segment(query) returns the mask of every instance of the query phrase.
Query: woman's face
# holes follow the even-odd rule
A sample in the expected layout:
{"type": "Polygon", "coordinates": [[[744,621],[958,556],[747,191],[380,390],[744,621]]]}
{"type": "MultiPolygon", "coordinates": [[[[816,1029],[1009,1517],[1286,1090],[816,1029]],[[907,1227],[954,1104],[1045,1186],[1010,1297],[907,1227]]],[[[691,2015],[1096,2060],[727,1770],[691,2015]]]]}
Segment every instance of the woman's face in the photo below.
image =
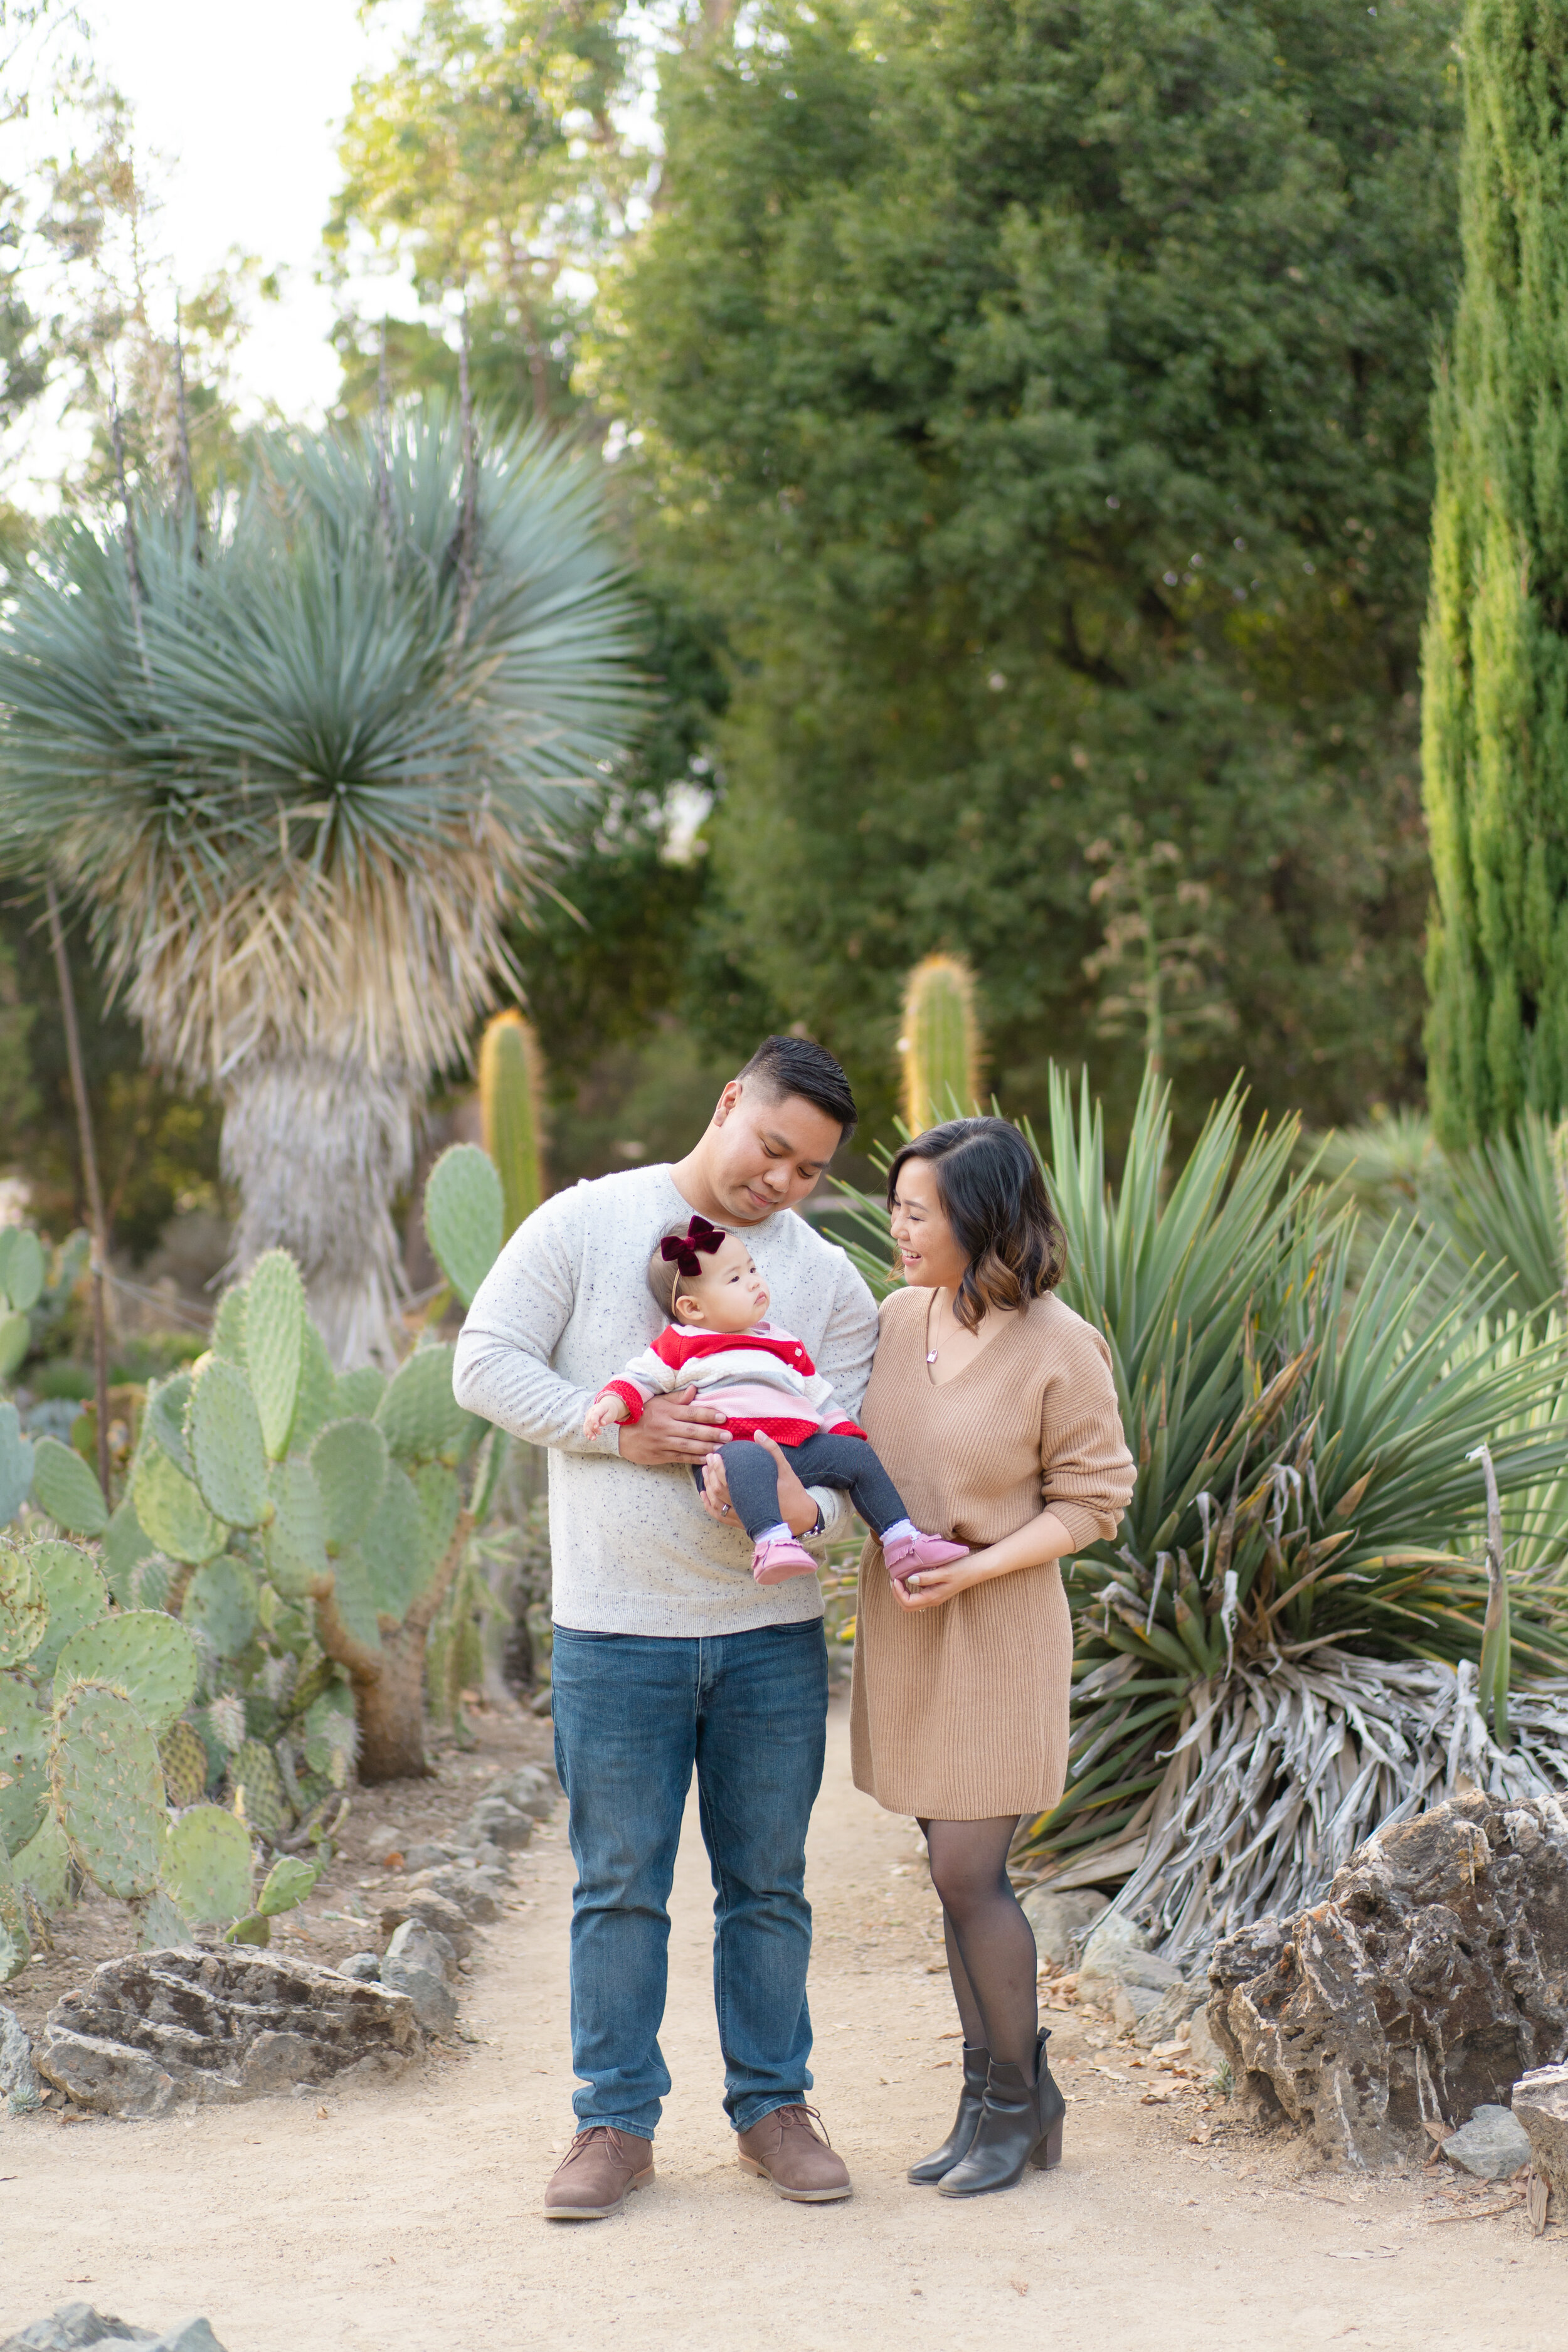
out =
{"type": "Polygon", "coordinates": [[[967,1255],[958,1243],[941,1203],[933,1162],[911,1157],[900,1168],[890,1216],[890,1231],[900,1251],[904,1279],[911,1286],[957,1290],[967,1266],[967,1255]]]}

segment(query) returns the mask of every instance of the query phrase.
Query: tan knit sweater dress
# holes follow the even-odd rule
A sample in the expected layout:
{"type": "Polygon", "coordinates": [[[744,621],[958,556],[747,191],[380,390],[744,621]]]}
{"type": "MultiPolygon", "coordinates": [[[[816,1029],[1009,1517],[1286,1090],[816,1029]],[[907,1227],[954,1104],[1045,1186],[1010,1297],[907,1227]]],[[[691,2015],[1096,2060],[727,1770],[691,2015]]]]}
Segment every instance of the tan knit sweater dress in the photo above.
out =
{"type": "MultiPolygon", "coordinates": [[[[1106,1341],[1054,1294],[1031,1302],[950,1381],[935,1384],[925,1361],[929,1289],[897,1290],[882,1304],[879,1344],[860,1417],[917,1527],[981,1548],[1008,1536],[1049,1505],[1080,1545],[1112,1535],[1133,1489],[1135,1468],[1123,1434],[1106,1341]]],[[[946,1821],[1042,1811],[1058,1803],[1065,1785],[1073,1633],[1059,1570],[1055,1562],[1010,1573],[964,1591],[943,1607],[905,1615],[893,1598],[879,1544],[869,1541],[861,1560],[852,1703],[852,1751],[855,1783],[892,1811],[946,1821]]]]}

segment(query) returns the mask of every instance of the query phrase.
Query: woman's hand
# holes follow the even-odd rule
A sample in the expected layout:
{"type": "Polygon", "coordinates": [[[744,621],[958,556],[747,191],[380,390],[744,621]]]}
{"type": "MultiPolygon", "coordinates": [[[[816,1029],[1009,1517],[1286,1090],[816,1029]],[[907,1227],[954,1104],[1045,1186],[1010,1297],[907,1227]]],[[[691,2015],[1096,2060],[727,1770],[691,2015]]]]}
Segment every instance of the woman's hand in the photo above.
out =
{"type": "MultiPolygon", "coordinates": [[[[817,1507],[776,1444],[766,1436],[759,1435],[754,1442],[765,1447],[774,1457],[777,1469],[780,1516],[798,1537],[816,1526],[817,1507]]],[[[715,1518],[732,1527],[737,1523],[731,1498],[721,1454],[716,1452],[708,1455],[704,1467],[703,1507],[715,1518]]]]}
{"type": "Polygon", "coordinates": [[[904,1583],[890,1579],[900,1607],[909,1613],[942,1605],[964,1591],[989,1580],[1057,1559],[1073,1550],[1072,1535],[1048,1507],[1021,1528],[994,1544],[971,1552],[967,1557],[946,1567],[919,1569],[904,1583]],[[917,1587],[911,1593],[907,1587],[910,1581],[917,1587]]]}
{"type": "Polygon", "coordinates": [[[908,1614],[941,1606],[959,1593],[991,1579],[982,1564],[987,1554],[980,1552],[944,1567],[920,1569],[908,1580],[890,1579],[891,1588],[900,1608],[908,1614]],[[917,1589],[911,1592],[908,1588],[911,1581],[917,1589]]]}

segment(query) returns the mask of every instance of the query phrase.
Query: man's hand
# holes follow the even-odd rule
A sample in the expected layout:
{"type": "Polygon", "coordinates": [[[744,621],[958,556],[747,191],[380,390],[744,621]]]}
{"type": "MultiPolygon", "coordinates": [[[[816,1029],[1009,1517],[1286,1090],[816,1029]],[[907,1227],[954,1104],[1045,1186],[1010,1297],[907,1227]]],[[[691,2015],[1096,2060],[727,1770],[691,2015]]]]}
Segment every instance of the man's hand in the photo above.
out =
{"type": "Polygon", "coordinates": [[[622,1430],[619,1444],[620,1458],[646,1466],[701,1464],[715,1447],[715,1425],[725,1426],[725,1416],[721,1410],[690,1402],[697,1391],[689,1388],[650,1401],[637,1423],[622,1430]]]}
{"type": "MultiPolygon", "coordinates": [[[[774,1457],[778,1474],[779,1515],[797,1537],[816,1527],[818,1507],[775,1442],[760,1433],[754,1442],[767,1449],[774,1457]]],[[[710,1515],[731,1527],[737,1523],[731,1501],[722,1457],[716,1452],[710,1454],[704,1468],[703,1506],[710,1515]]]]}

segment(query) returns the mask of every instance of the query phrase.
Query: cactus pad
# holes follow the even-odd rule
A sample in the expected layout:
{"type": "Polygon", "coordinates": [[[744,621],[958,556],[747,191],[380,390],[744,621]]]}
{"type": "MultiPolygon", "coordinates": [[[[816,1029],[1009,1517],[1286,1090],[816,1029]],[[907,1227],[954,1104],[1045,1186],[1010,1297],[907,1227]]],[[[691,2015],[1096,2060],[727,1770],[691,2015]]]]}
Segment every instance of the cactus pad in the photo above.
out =
{"type": "Polygon", "coordinates": [[[357,1642],[373,1651],[381,1649],[381,1638],[371,1578],[365,1559],[358,1548],[350,1546],[333,1562],[334,1594],[338,1613],[346,1631],[357,1642]]]}
{"type": "Polygon", "coordinates": [[[139,1454],[156,1445],[187,1478],[194,1478],[194,1470],[185,1438],[185,1420],[194,1377],[185,1371],[150,1384],[139,1454]]]}
{"type": "Polygon", "coordinates": [[[145,1953],[191,1947],[195,1941],[192,1925],[184,1916],[164,1887],[159,1886],[140,1909],[139,1948],[145,1953]]]}
{"type": "Polygon", "coordinates": [[[458,1406],[452,1392],[453,1347],[444,1344],[418,1347],[399,1368],[376,1409],[375,1419],[394,1455],[406,1462],[433,1459],[459,1460],[483,1434],[486,1423],[458,1406]]]}
{"type": "Polygon", "coordinates": [[[277,1591],[287,1599],[300,1599],[309,1593],[313,1581],[328,1573],[322,1501],[319,1486],[309,1462],[295,1456],[275,1465],[268,1476],[275,1514],[263,1534],[267,1573],[277,1591]]]}
{"type": "Polygon", "coordinates": [[[446,1556],[456,1528],[460,1505],[458,1484],[453,1472],[438,1463],[420,1465],[412,1475],[420,1518],[421,1537],[421,1589],[427,1583],[446,1556]]]}
{"type": "Polygon", "coordinates": [[[37,1234],[29,1228],[8,1226],[0,1233],[0,1291],[10,1307],[26,1313],[37,1304],[43,1291],[46,1271],[44,1255],[37,1234]]]}
{"type": "Polygon", "coordinates": [[[401,1621],[426,1579],[424,1566],[425,1528],[415,1487],[406,1472],[395,1463],[390,1465],[379,1506],[358,1547],[368,1570],[376,1611],[401,1621]]]}
{"type": "Polygon", "coordinates": [[[310,1461],[321,1489],[325,1517],[325,1534],[328,1546],[340,1549],[359,1540],[379,1503],[389,1466],[386,1442],[374,1421],[352,1419],[329,1423],[311,1446],[310,1461]]]}
{"type": "Polygon", "coordinates": [[[374,1366],[356,1368],[339,1376],[334,1384],[331,1417],[337,1419],[359,1417],[373,1418],[388,1384],[386,1375],[374,1366]]]}
{"type": "Polygon", "coordinates": [[[31,1958],[31,1944],[27,1927],[25,1903],[9,1858],[0,1847],[0,1984],[18,1975],[31,1958]]]}
{"type": "Polygon", "coordinates": [[[205,1745],[191,1723],[184,1721],[175,1723],[158,1743],[167,1801],[172,1808],[181,1811],[200,1802],[205,1793],[210,1764],[205,1745]]]}
{"type": "Polygon", "coordinates": [[[40,1710],[33,1686],[18,1677],[0,1674],[0,1848],[16,1854],[37,1834],[47,1805],[48,1717],[40,1710]]]}
{"type": "Polygon", "coordinates": [[[41,1911],[47,1915],[64,1909],[71,1896],[73,1866],[68,1845],[57,1816],[46,1799],[43,1818],[32,1839],[13,1854],[16,1881],[30,1894],[41,1911]]]}
{"type": "Polygon", "coordinates": [[[71,1848],[85,1872],[105,1893],[126,1899],[150,1895],[157,1884],[166,1824],[162,1775],[154,1737],[132,1702],[100,1681],[71,1683],[55,1708],[50,1769],[54,1801],[71,1848]]]}
{"type": "Polygon", "coordinates": [[[261,1524],[268,1507],[267,1465],[258,1415],[246,1376],[237,1367],[216,1357],[209,1359],[193,1380],[186,1409],[184,1432],[195,1481],[209,1511],[230,1526],[252,1529],[261,1524]]]}
{"type": "Polygon", "coordinates": [[[96,1476],[83,1459],[58,1438],[46,1435],[35,1441],[32,1490],[33,1500],[56,1524],[72,1533],[91,1537],[100,1535],[108,1526],[109,1511],[96,1476]]]}
{"type": "Polygon", "coordinates": [[[274,1249],[258,1258],[247,1282],[244,1325],[245,1364],[258,1412],[267,1454],[274,1462],[281,1458],[287,1447],[299,1398],[306,1315],[302,1281],[293,1259],[283,1250],[274,1249]]]}
{"type": "Polygon", "coordinates": [[[111,1593],[119,1606],[134,1605],[131,1598],[131,1577],[138,1563],[149,1557],[156,1549],[137,1518],[133,1506],[127,1496],[111,1515],[101,1539],[104,1566],[111,1593]]]}
{"type": "Polygon", "coordinates": [[[235,1797],[237,1813],[243,1807],[243,1820],[264,1837],[275,1837],[290,1828],[293,1818],[282,1776],[272,1750],[258,1739],[246,1739],[234,1758],[229,1769],[229,1783],[235,1797]]]}
{"type": "Polygon", "coordinates": [[[198,1565],[223,1550],[227,1530],[208,1510],[196,1486],[157,1444],[144,1445],[133,1473],[131,1497],[137,1520],[155,1549],[185,1564],[198,1565]]]}
{"type": "Polygon", "coordinates": [[[48,1604],[33,1568],[28,1550],[0,1548],[0,1670],[19,1665],[30,1659],[47,1634],[48,1604]]]}
{"type": "Polygon", "coordinates": [[[438,1265],[463,1305],[468,1306],[500,1254],[504,1237],[504,1205],[500,1176],[488,1154],[473,1143],[452,1144],[437,1161],[426,1186],[424,1213],[426,1234],[438,1265]]]}
{"type": "Polygon", "coordinates": [[[332,1415],[336,1379],[323,1339],[314,1322],[307,1317],[302,1331],[300,1373],[295,1412],[289,1433],[288,1452],[307,1452],[317,1434],[332,1415]]]}
{"type": "Polygon", "coordinates": [[[168,1730],[185,1710],[195,1694],[198,1666],[195,1647],[184,1625],[160,1610],[124,1612],[80,1630],[64,1647],[55,1672],[56,1710],[68,1699],[73,1682],[101,1684],[124,1692],[154,1736],[168,1730]]]}
{"type": "Polygon", "coordinates": [[[31,1326],[29,1317],[19,1310],[0,1308],[0,1380],[8,1380],[23,1362],[30,1344],[31,1326]]]}
{"type": "Polygon", "coordinates": [[[22,1434],[17,1409],[11,1402],[0,1402],[0,1528],[15,1517],[30,1490],[33,1473],[33,1443],[22,1434]]]}
{"type": "Polygon", "coordinates": [[[255,1632],[258,1621],[258,1594],[255,1576],[245,1562],[226,1555],[209,1562],[195,1572],[186,1589],[180,1612],[184,1623],[210,1641],[219,1657],[232,1657],[246,1647],[255,1632]]]}
{"type": "Polygon", "coordinates": [[[211,1331],[212,1354],[243,1369],[245,1361],[244,1338],[246,1295],[244,1284],[235,1284],[225,1289],[214,1316],[211,1331]]]}
{"type": "Polygon", "coordinates": [[[232,1812],[214,1805],[196,1805],[169,1829],[163,1861],[163,1884],[183,1915],[193,1923],[226,1923],[250,1913],[252,1895],[252,1865],[250,1840],[245,1826],[232,1812]]]}
{"type": "Polygon", "coordinates": [[[83,1627],[108,1615],[108,1591],[92,1554],[76,1545],[61,1541],[37,1541],[27,1547],[33,1572],[48,1607],[48,1626],[44,1639],[29,1659],[29,1670],[42,1680],[51,1677],[60,1654],[68,1641],[83,1627]]]}
{"type": "Polygon", "coordinates": [[[296,1857],[284,1855],[278,1858],[268,1873],[257,1901],[257,1914],[262,1916],[270,1916],[295,1906],[306,1899],[313,1888],[320,1874],[321,1865],[296,1857]]]}

